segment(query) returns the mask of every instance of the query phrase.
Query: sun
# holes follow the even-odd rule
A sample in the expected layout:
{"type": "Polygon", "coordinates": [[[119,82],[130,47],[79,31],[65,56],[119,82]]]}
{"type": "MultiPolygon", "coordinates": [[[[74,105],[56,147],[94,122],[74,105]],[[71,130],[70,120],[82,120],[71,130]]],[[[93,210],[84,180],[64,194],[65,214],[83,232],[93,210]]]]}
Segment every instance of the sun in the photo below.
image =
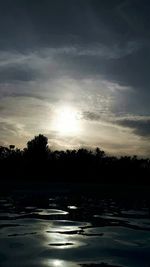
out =
{"type": "Polygon", "coordinates": [[[80,125],[79,112],[75,109],[72,107],[64,106],[66,107],[60,107],[57,111],[55,116],[53,125],[56,131],[60,133],[62,135],[74,135],[78,133],[79,133],[80,129],[80,125]]]}

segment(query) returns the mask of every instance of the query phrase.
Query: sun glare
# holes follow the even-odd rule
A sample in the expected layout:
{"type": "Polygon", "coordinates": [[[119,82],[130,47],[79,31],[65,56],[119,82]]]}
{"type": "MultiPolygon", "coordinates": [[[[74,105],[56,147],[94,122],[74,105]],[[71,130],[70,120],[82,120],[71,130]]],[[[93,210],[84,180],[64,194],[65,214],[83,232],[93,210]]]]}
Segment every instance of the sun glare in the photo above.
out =
{"type": "Polygon", "coordinates": [[[55,130],[59,132],[60,134],[65,135],[71,134],[72,135],[79,133],[80,129],[79,113],[74,108],[68,107],[62,107],[61,109],[60,107],[56,114],[56,117],[54,119],[54,123],[53,123],[55,130]]]}
{"type": "Polygon", "coordinates": [[[62,266],[62,264],[60,260],[55,260],[54,259],[53,264],[55,267],[62,266]]]}

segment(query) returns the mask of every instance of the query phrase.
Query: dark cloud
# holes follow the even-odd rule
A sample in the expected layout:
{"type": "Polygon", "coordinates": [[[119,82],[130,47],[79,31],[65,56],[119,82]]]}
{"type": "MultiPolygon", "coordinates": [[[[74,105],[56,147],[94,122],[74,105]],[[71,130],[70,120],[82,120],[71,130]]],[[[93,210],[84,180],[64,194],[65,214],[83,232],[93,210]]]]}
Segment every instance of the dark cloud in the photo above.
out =
{"type": "Polygon", "coordinates": [[[98,113],[86,111],[82,113],[83,119],[93,121],[98,121],[96,122],[103,121],[105,120],[103,119],[107,119],[107,123],[111,125],[111,124],[116,125],[120,125],[124,127],[130,128],[135,134],[144,137],[150,137],[150,119],[148,118],[143,118],[142,116],[139,118],[124,118],[120,119],[118,118],[117,120],[111,116],[106,118],[102,115],[106,115],[102,113],[98,113]]]}
{"type": "Polygon", "coordinates": [[[82,113],[83,119],[88,120],[95,121],[99,121],[101,117],[100,114],[92,112],[91,112],[86,111],[82,113]]]}
{"type": "Polygon", "coordinates": [[[121,125],[125,127],[131,128],[135,134],[136,134],[143,137],[150,137],[150,119],[123,119],[124,120],[119,120],[117,121],[119,125],[121,125]]]}
{"type": "MultiPolygon", "coordinates": [[[[103,75],[109,80],[134,87],[141,92],[143,90],[143,95],[149,92],[149,75],[148,71],[150,63],[149,34],[149,28],[150,20],[149,16],[150,4],[147,0],[141,1],[137,0],[130,1],[120,0],[116,0],[111,3],[108,1],[75,0],[71,1],[67,0],[55,0],[31,1],[27,0],[23,1],[15,0],[13,2],[9,0],[1,1],[0,18],[0,29],[1,33],[0,48],[3,49],[13,50],[12,49],[25,51],[26,49],[31,50],[40,49],[43,47],[50,47],[55,48],[64,47],[75,47],[80,48],[75,52],[70,50],[69,55],[63,52],[62,59],[62,68],[65,64],[66,71],[71,75],[82,76],[103,75]]],[[[28,66],[28,69],[22,70],[8,69],[8,78],[30,80],[35,73],[28,66]]],[[[4,80],[6,75],[3,69],[2,75],[4,80]]],[[[61,61],[61,54],[58,56],[61,61]]]]}
{"type": "Polygon", "coordinates": [[[116,79],[116,81],[124,83],[124,84],[132,86],[138,90],[143,90],[141,89],[147,90],[148,93],[149,91],[150,81],[149,77],[150,57],[150,50],[149,46],[145,45],[140,49],[132,54],[122,58],[120,58],[114,61],[110,61],[109,64],[110,69],[109,72],[110,76],[112,76],[112,79],[116,79]]]}
{"type": "Polygon", "coordinates": [[[118,41],[123,44],[128,39],[138,38],[140,37],[145,38],[149,37],[149,29],[148,25],[150,21],[149,15],[150,7],[149,1],[143,0],[145,1],[135,0],[131,1],[121,0],[110,1],[88,0],[49,0],[26,0],[22,1],[18,0],[1,0],[0,17],[0,26],[1,38],[0,47],[4,49],[8,48],[29,49],[41,46],[41,45],[48,46],[52,45],[57,46],[68,43],[87,43],[100,42],[109,44],[118,41]]]}
{"type": "Polygon", "coordinates": [[[8,83],[20,81],[24,82],[29,81],[35,80],[36,76],[37,78],[37,73],[33,70],[31,69],[27,66],[9,66],[11,67],[0,68],[0,83],[8,83]]]}

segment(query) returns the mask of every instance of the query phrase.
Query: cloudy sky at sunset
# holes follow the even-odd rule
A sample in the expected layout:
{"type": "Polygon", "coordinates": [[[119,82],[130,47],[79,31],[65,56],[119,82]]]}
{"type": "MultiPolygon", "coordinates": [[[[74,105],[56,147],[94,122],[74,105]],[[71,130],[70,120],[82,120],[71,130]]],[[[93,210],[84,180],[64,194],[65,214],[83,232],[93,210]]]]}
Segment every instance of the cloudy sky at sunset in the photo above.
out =
{"type": "Polygon", "coordinates": [[[0,0],[0,145],[14,144],[19,147],[25,147],[28,140],[41,133],[47,136],[51,147],[59,149],[86,147],[94,148],[98,146],[112,154],[134,154],[150,156],[150,20],[150,1],[142,0],[116,0],[112,1],[90,0],[0,0]]]}

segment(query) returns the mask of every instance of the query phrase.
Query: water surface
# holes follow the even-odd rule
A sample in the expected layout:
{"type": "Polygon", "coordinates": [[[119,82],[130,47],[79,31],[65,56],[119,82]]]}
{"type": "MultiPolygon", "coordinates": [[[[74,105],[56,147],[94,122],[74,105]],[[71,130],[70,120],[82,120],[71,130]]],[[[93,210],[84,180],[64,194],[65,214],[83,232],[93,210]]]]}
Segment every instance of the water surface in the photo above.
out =
{"type": "Polygon", "coordinates": [[[14,194],[0,198],[0,267],[16,267],[20,266],[24,267],[28,266],[33,267],[75,267],[80,266],[99,267],[111,266],[116,267],[150,267],[150,216],[148,203],[144,200],[139,202],[135,200],[129,202],[125,200],[86,196],[72,196],[65,194],[50,194],[46,196],[42,195],[33,196],[30,194],[14,194]]]}

